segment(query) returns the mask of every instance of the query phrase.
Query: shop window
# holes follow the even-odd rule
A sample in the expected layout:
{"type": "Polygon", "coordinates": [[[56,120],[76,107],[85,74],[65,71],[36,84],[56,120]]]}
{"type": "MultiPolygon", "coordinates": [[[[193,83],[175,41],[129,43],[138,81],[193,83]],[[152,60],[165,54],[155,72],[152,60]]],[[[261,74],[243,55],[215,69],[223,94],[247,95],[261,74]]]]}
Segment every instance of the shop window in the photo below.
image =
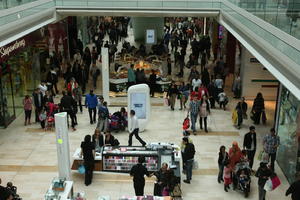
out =
{"type": "Polygon", "coordinates": [[[295,175],[297,171],[299,171],[300,162],[298,158],[300,155],[298,152],[299,150],[299,143],[298,139],[299,135],[300,119],[300,111],[299,113],[300,105],[300,101],[289,91],[283,87],[282,90],[281,95],[280,110],[278,124],[278,134],[281,140],[281,144],[278,150],[277,159],[278,163],[282,169],[287,178],[290,183],[294,181],[295,175]]]}

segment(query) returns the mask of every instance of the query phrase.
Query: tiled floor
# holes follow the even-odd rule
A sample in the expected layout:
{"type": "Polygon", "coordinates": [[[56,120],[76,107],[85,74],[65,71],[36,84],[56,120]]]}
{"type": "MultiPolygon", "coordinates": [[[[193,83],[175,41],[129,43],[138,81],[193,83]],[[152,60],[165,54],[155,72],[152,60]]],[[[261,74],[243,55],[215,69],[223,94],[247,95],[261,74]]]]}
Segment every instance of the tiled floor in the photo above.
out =
{"type": "MultiPolygon", "coordinates": [[[[57,176],[56,167],[57,163],[55,139],[54,132],[38,130],[39,126],[36,124],[26,127],[23,126],[23,116],[20,116],[9,128],[0,130],[0,176],[4,182],[11,181],[18,186],[18,190],[21,196],[26,200],[41,200],[48,187],[53,177],[57,176]]],[[[195,199],[200,200],[231,200],[244,199],[243,195],[238,192],[232,191],[225,193],[222,185],[218,184],[216,180],[217,166],[217,154],[219,146],[223,144],[229,147],[232,141],[236,140],[241,143],[243,134],[247,132],[247,128],[252,122],[246,121],[242,129],[236,130],[231,123],[231,112],[232,102],[227,111],[213,109],[209,126],[210,133],[197,136],[191,135],[196,147],[196,158],[199,164],[199,169],[195,170],[191,186],[182,184],[183,195],[184,199],[191,200],[195,199]]],[[[167,142],[171,142],[179,144],[181,140],[181,132],[182,120],[186,115],[186,111],[179,111],[179,106],[177,103],[175,111],[170,111],[168,107],[164,106],[153,106],[151,113],[151,120],[145,132],[141,133],[141,137],[148,142],[162,141],[167,142]]],[[[85,191],[88,200],[93,200],[99,195],[108,195],[113,199],[117,199],[123,195],[134,195],[131,178],[126,174],[114,174],[98,173],[94,175],[93,185],[86,187],[83,183],[84,176],[72,171],[72,178],[75,182],[74,191],[85,191]]],[[[83,114],[78,114],[78,119],[79,123],[77,132],[69,131],[70,141],[70,154],[79,146],[85,134],[92,134],[95,127],[89,124],[87,110],[84,110],[83,114]]],[[[267,199],[278,200],[288,199],[283,194],[288,185],[280,170],[281,169],[277,169],[283,184],[280,188],[267,194],[267,199]]],[[[251,193],[249,199],[257,199],[257,179],[253,177],[252,182],[251,193]]],[[[122,144],[127,144],[128,133],[124,132],[114,134],[122,144]]],[[[147,179],[145,190],[147,194],[152,194],[153,190],[153,179],[147,179]]],[[[257,126],[257,133],[260,135],[267,133],[268,127],[261,126],[257,126]]],[[[162,99],[151,99],[152,103],[161,103],[162,99]]],[[[119,107],[111,107],[109,112],[114,112],[119,107]]],[[[134,144],[139,145],[135,139],[134,144]]],[[[116,103],[119,99],[113,99],[116,103]]],[[[256,168],[258,163],[256,160],[255,166],[256,168]]],[[[270,105],[275,105],[271,101],[270,105]]],[[[270,116],[273,114],[268,112],[270,116]]]]}

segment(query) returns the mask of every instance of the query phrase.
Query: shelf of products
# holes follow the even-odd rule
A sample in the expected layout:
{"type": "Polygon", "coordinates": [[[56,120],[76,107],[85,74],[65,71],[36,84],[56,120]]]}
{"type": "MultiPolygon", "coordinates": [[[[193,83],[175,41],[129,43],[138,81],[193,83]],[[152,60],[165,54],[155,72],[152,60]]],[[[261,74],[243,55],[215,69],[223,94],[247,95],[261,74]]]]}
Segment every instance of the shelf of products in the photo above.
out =
{"type": "Polygon", "coordinates": [[[147,167],[148,171],[157,171],[158,169],[158,156],[157,151],[151,151],[147,150],[144,148],[132,148],[122,147],[113,149],[110,147],[104,149],[103,154],[103,171],[107,171],[130,172],[131,168],[136,164],[138,163],[138,159],[140,155],[145,157],[145,166],[147,167]]]}

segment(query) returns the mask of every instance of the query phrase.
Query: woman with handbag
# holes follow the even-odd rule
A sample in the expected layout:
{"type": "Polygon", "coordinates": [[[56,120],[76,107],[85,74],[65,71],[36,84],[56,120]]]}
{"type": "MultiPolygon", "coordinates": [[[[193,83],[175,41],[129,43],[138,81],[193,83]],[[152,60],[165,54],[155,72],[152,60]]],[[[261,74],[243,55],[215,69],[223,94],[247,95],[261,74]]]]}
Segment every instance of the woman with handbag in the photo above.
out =
{"type": "Polygon", "coordinates": [[[91,140],[91,136],[90,135],[86,135],[83,142],[81,144],[81,156],[83,155],[84,164],[85,170],[85,185],[87,186],[91,184],[93,175],[94,164],[95,152],[95,148],[94,144],[91,140]]]}

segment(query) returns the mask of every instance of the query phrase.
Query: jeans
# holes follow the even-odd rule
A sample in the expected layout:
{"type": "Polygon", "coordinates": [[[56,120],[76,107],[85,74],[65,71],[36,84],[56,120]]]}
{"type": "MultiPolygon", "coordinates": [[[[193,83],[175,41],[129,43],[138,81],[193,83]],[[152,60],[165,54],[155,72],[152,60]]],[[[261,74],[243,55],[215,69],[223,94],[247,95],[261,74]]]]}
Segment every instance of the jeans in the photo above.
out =
{"type": "Polygon", "coordinates": [[[30,123],[31,115],[32,110],[25,110],[25,122],[28,120],[30,123]]]}
{"type": "Polygon", "coordinates": [[[88,108],[90,120],[91,125],[93,122],[96,122],[96,107],[94,108],[88,108]]]}
{"type": "Polygon", "coordinates": [[[269,153],[269,157],[271,160],[271,169],[274,173],[275,164],[276,156],[276,152],[274,153],[269,153]]]}
{"type": "Polygon", "coordinates": [[[186,173],[186,178],[189,182],[192,178],[192,172],[193,164],[194,160],[192,158],[191,160],[187,160],[185,163],[186,173]]]}
{"type": "Polygon", "coordinates": [[[191,118],[191,129],[194,131],[196,131],[196,123],[198,115],[198,113],[194,114],[192,113],[190,114],[191,118]]]}
{"type": "Polygon", "coordinates": [[[247,154],[249,161],[249,165],[252,170],[252,168],[253,164],[256,151],[257,150],[247,150],[247,154]]]}
{"type": "Polygon", "coordinates": [[[218,177],[218,181],[221,181],[223,178],[223,176],[224,164],[219,164],[219,170],[218,177]]]}
{"type": "Polygon", "coordinates": [[[138,132],[139,134],[139,129],[137,128],[138,129],[134,129],[132,133],[130,133],[128,142],[128,146],[132,146],[132,138],[134,134],[136,138],[144,147],[146,144],[146,142],[145,142],[139,137],[138,132]]]}
{"type": "Polygon", "coordinates": [[[259,186],[258,190],[259,188],[259,200],[265,200],[266,192],[266,190],[264,190],[263,186],[259,186]]]}

